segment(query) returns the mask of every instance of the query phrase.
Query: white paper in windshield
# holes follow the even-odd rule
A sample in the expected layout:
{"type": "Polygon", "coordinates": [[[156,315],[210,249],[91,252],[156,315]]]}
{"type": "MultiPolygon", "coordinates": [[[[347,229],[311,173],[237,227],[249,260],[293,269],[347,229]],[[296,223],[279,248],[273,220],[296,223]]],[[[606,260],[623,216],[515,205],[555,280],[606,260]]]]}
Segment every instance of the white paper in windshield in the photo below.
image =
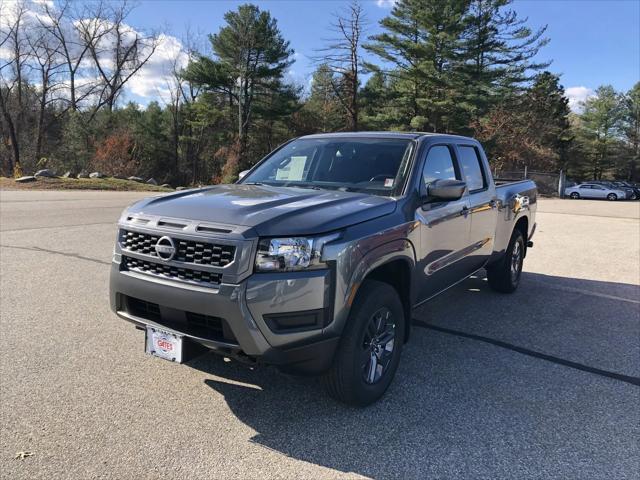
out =
{"type": "Polygon", "coordinates": [[[307,156],[292,156],[290,162],[286,166],[282,168],[277,170],[276,176],[276,180],[289,181],[303,181],[304,169],[306,164],[307,156]]]}

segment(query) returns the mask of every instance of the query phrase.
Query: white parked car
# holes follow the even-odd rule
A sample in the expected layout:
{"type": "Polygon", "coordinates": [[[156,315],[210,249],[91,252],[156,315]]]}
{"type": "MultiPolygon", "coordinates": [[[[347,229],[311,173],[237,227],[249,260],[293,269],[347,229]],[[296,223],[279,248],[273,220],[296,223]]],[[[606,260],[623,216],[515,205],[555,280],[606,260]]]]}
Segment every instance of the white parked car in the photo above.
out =
{"type": "Polygon", "coordinates": [[[565,189],[565,195],[573,199],[587,198],[598,199],[607,199],[612,201],[619,200],[624,200],[626,197],[626,192],[623,190],[615,188],[611,188],[603,185],[590,183],[585,183],[569,187],[565,189]]]}

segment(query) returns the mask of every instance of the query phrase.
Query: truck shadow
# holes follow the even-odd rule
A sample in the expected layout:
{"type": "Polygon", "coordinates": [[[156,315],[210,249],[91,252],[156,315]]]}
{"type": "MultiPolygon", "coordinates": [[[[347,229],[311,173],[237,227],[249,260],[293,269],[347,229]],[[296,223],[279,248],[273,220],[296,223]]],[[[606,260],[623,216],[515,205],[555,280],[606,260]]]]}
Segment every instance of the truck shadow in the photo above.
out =
{"type": "Polygon", "coordinates": [[[530,476],[533,471],[543,476],[580,477],[577,468],[588,467],[590,477],[626,475],[617,456],[630,454],[630,442],[620,442],[620,438],[634,439],[634,426],[640,419],[636,409],[639,390],[636,385],[501,347],[500,342],[544,353],[552,357],[638,379],[640,371],[637,355],[640,339],[640,286],[592,281],[524,273],[523,288],[511,296],[492,293],[482,277],[470,278],[414,314],[419,322],[498,341],[497,345],[433,329],[414,328],[394,383],[381,401],[365,409],[348,408],[327,398],[318,379],[289,377],[267,367],[248,368],[209,354],[194,360],[189,365],[216,376],[205,383],[223,397],[237,418],[255,431],[254,443],[296,459],[342,472],[376,478],[424,478],[430,474],[442,477],[507,477],[530,476]],[[595,462],[579,463],[591,458],[594,451],[608,451],[595,462]]]}

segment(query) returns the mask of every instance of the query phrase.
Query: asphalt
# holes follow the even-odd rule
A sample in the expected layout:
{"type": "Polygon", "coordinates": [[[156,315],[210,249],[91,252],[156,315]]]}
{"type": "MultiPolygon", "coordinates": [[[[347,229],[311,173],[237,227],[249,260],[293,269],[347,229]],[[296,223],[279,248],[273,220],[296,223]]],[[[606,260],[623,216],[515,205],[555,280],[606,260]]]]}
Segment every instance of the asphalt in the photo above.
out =
{"type": "Polygon", "coordinates": [[[0,191],[0,478],[190,478],[474,478],[638,478],[640,464],[640,203],[541,200],[534,248],[529,251],[521,287],[513,296],[491,292],[482,276],[465,281],[415,313],[416,323],[393,385],[381,401],[366,409],[347,408],[327,398],[316,380],[291,377],[265,367],[251,369],[208,354],[182,366],[144,356],[143,334],[111,314],[108,304],[108,269],[120,210],[141,195],[128,193],[0,191]],[[34,454],[22,460],[14,458],[19,451],[34,454]]]}

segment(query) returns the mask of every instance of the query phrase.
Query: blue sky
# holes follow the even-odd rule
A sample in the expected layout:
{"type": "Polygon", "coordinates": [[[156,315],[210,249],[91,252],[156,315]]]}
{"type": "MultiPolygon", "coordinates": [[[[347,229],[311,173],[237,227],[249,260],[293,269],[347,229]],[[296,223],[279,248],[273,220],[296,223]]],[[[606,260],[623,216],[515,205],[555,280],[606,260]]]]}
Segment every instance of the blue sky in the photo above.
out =
{"type": "MultiPolygon", "coordinates": [[[[550,70],[561,75],[561,79],[574,105],[601,84],[610,84],[619,90],[627,90],[640,79],[640,0],[516,0],[512,6],[521,17],[527,17],[532,28],[548,24],[547,36],[552,40],[539,54],[541,60],[553,60],[550,70]]],[[[322,47],[324,38],[331,35],[327,30],[332,18],[332,14],[347,5],[347,0],[263,0],[252,2],[271,12],[277,20],[284,37],[289,40],[296,53],[296,63],[291,67],[290,78],[299,84],[308,85],[313,67],[310,59],[316,49],[322,47]]],[[[208,48],[207,34],[217,31],[224,23],[223,14],[245,2],[223,0],[209,1],[143,0],[128,20],[134,28],[166,28],[169,34],[182,40],[188,30],[199,37],[203,46],[208,48]]],[[[379,20],[390,13],[391,0],[362,0],[369,23],[369,33],[379,32],[379,20]]],[[[134,99],[146,104],[152,95],[144,93],[147,97],[133,94],[134,99]]]]}

